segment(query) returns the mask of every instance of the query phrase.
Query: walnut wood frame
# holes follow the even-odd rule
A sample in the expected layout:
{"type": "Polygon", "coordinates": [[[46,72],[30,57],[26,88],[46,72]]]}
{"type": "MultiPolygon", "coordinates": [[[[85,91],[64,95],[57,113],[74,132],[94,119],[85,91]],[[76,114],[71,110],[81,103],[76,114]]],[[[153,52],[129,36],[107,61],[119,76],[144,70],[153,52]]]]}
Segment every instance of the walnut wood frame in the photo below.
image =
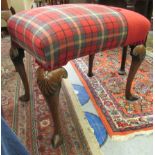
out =
{"type": "MultiPolygon", "coordinates": [[[[67,72],[64,68],[60,68],[52,71],[45,71],[44,69],[38,68],[37,73],[36,71],[37,81],[38,85],[47,103],[52,115],[54,121],[55,127],[54,133],[52,139],[52,144],[54,148],[58,147],[63,142],[63,138],[62,138],[60,122],[58,110],[59,102],[59,93],[60,91],[62,78],[67,78],[67,72]]],[[[18,98],[22,101],[28,101],[30,98],[30,94],[28,81],[23,61],[24,55],[24,49],[21,48],[12,42],[11,44],[10,53],[10,57],[16,69],[16,70],[19,74],[23,83],[25,91],[25,94],[18,98]]],[[[146,50],[145,52],[145,47],[142,45],[140,45],[136,47],[132,46],[131,51],[132,61],[127,81],[125,95],[127,99],[132,101],[137,99],[138,98],[131,94],[131,88],[132,82],[137,71],[145,56],[146,50]]],[[[95,54],[89,56],[89,69],[88,76],[93,76],[92,70],[93,64],[93,62],[95,54]]],[[[126,52],[126,47],[124,49],[126,52]]]]}

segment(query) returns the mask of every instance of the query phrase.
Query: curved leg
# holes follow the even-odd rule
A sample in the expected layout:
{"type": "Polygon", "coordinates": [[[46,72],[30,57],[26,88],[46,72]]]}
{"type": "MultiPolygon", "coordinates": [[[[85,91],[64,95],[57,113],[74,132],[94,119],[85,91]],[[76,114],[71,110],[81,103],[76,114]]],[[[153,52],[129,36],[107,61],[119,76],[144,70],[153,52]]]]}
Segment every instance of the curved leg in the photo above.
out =
{"type": "Polygon", "coordinates": [[[55,148],[62,144],[63,140],[62,141],[61,128],[59,117],[59,113],[58,109],[59,103],[59,93],[60,91],[62,78],[67,78],[67,72],[64,68],[60,68],[50,72],[46,71],[45,72],[42,68],[38,68],[36,73],[37,75],[37,82],[40,89],[44,97],[45,98],[52,115],[55,127],[54,132],[54,134],[52,138],[52,144],[54,148],[55,148]]]}
{"type": "Polygon", "coordinates": [[[92,70],[93,66],[93,62],[95,55],[96,54],[92,54],[90,55],[89,56],[89,61],[88,74],[86,74],[90,77],[94,76],[93,75],[92,70]]]}
{"type": "Polygon", "coordinates": [[[24,64],[23,62],[24,54],[24,49],[20,48],[17,48],[13,46],[11,46],[10,53],[10,57],[14,65],[16,70],[19,74],[21,79],[24,86],[25,92],[26,93],[19,98],[22,101],[28,101],[30,97],[29,86],[27,77],[24,64]]]}
{"type": "Polygon", "coordinates": [[[118,72],[120,76],[121,75],[124,75],[125,73],[125,65],[127,52],[127,46],[125,46],[124,48],[123,46],[122,55],[121,66],[118,72]]]}
{"type": "Polygon", "coordinates": [[[146,54],[146,50],[144,46],[145,45],[139,45],[134,48],[133,46],[131,49],[132,62],[131,63],[129,74],[127,79],[126,90],[125,94],[126,98],[127,99],[131,101],[137,100],[138,98],[132,95],[131,92],[131,88],[132,82],[137,71],[139,67],[144,59],[146,54]]]}

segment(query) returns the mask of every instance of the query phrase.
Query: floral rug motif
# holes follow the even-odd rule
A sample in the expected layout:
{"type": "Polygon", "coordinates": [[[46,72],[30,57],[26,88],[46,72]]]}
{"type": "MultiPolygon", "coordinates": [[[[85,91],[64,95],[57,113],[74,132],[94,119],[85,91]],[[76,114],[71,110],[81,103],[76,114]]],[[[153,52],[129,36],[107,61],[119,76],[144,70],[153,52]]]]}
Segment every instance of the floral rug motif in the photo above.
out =
{"type": "Polygon", "coordinates": [[[93,70],[94,76],[90,78],[87,76],[88,68],[88,56],[71,61],[71,63],[76,72],[84,86],[92,101],[94,106],[96,109],[103,123],[106,128],[109,135],[114,139],[123,140],[138,134],[146,134],[152,132],[153,120],[153,93],[152,95],[153,89],[153,61],[151,57],[147,56],[138,71],[135,77],[132,87],[132,93],[136,94],[140,97],[137,101],[131,102],[126,100],[124,95],[125,90],[126,82],[129,69],[131,62],[131,57],[129,52],[127,56],[126,69],[127,74],[122,76],[118,74],[118,70],[120,66],[121,54],[121,48],[109,51],[106,51],[96,54],[94,62],[93,70]]]}
{"type": "Polygon", "coordinates": [[[15,132],[29,151],[31,155],[90,155],[91,153],[84,136],[82,131],[80,127],[73,119],[68,107],[69,104],[62,90],[61,89],[60,102],[60,106],[59,108],[61,116],[62,128],[62,132],[64,136],[64,144],[60,147],[54,150],[51,145],[51,138],[53,133],[54,127],[53,121],[51,115],[43,97],[40,92],[36,83],[35,71],[37,67],[30,55],[26,55],[25,64],[30,86],[30,101],[25,103],[19,101],[18,98],[24,93],[23,86],[21,82],[20,78],[16,72],[12,63],[9,57],[10,41],[10,37],[6,37],[2,39],[1,49],[2,57],[2,66],[1,70],[2,80],[2,105],[4,117],[8,124],[15,132]]]}

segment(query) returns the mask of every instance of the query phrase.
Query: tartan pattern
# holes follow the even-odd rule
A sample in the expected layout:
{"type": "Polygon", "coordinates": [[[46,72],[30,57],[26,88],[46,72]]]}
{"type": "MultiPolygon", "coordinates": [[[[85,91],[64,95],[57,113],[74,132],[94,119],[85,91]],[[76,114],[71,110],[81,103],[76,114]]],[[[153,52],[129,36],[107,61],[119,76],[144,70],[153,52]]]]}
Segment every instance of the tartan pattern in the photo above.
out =
{"type": "Polygon", "coordinates": [[[83,56],[99,52],[103,50],[110,49],[120,46],[126,41],[128,28],[126,19],[121,13],[109,7],[103,5],[85,4],[68,4],[66,5],[48,6],[32,9],[28,11],[23,11],[11,17],[8,22],[8,29],[12,39],[15,42],[25,49],[34,56],[38,63],[46,69],[55,69],[66,64],[70,60],[83,56]]]}

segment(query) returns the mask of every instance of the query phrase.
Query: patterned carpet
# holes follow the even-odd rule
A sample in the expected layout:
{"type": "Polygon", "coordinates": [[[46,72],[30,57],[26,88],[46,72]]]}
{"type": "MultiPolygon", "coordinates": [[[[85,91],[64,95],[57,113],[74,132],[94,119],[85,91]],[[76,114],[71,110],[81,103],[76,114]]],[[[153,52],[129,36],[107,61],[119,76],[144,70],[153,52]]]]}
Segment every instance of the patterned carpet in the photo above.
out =
{"type": "Polygon", "coordinates": [[[29,151],[31,155],[87,155],[91,154],[84,135],[81,128],[78,125],[73,118],[69,110],[69,103],[61,89],[60,102],[61,103],[59,108],[62,121],[62,130],[64,137],[64,144],[57,149],[53,149],[50,142],[53,132],[54,126],[53,121],[50,114],[45,102],[37,86],[35,76],[35,71],[37,67],[32,59],[29,55],[26,55],[26,61],[25,59],[26,68],[29,80],[31,96],[30,101],[26,103],[23,103],[18,100],[18,98],[23,92],[23,87],[20,79],[18,75],[15,71],[14,67],[9,57],[10,41],[10,37],[6,37],[2,39],[1,49],[2,53],[2,66],[1,70],[2,80],[2,104],[4,115],[6,120],[9,125],[15,132],[29,151]]]}
{"type": "Polygon", "coordinates": [[[126,81],[131,59],[128,53],[126,68],[127,74],[123,76],[118,75],[117,71],[121,64],[117,61],[121,59],[121,49],[114,49],[116,50],[99,53],[95,56],[93,72],[95,76],[91,78],[87,77],[88,63],[88,57],[79,58],[71,62],[72,65],[80,79],[91,99],[108,133],[112,138],[117,139],[126,139],[135,135],[140,134],[146,134],[152,132],[153,114],[153,97],[152,93],[153,85],[153,75],[152,64],[153,66],[152,60],[153,61],[151,57],[147,56],[144,61],[137,73],[133,83],[133,93],[139,95],[140,99],[134,102],[127,101],[124,96],[125,88],[126,81]]]}

